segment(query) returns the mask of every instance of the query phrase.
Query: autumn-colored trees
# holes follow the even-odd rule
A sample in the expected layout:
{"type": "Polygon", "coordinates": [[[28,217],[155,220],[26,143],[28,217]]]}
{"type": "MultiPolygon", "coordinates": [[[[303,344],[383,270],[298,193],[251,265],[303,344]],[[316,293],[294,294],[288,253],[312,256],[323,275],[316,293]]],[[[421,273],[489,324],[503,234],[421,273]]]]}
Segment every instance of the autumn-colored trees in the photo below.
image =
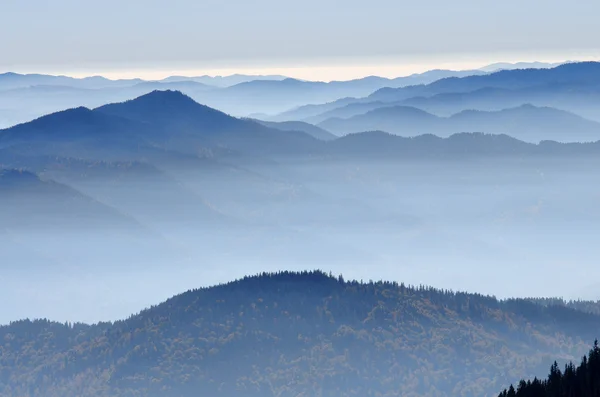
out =
{"type": "Polygon", "coordinates": [[[576,358],[587,350],[585,341],[593,340],[600,325],[600,316],[558,304],[541,304],[527,300],[500,301],[493,297],[409,286],[392,282],[356,282],[317,271],[267,273],[214,287],[189,291],[122,321],[92,325],[56,323],[44,320],[16,322],[0,328],[0,396],[5,397],[188,397],[200,395],[221,396],[295,396],[300,394],[326,396],[448,396],[494,395],[506,384],[527,375],[544,374],[546,363],[553,357],[576,358]]]}

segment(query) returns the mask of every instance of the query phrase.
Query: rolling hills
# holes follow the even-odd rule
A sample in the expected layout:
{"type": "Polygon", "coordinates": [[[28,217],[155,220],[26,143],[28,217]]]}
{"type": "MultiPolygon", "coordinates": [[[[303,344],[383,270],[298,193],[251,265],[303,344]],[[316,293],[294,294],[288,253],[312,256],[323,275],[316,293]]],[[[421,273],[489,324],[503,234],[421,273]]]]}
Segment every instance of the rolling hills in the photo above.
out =
{"type": "Polygon", "coordinates": [[[541,108],[530,105],[524,105],[517,107],[494,112],[489,112],[469,110],[460,112],[449,117],[439,117],[416,108],[404,106],[380,107],[362,114],[345,119],[339,118],[330,118],[317,125],[338,134],[345,134],[366,131],[380,130],[404,136],[414,136],[424,134],[434,134],[440,136],[448,136],[455,133],[468,132],[481,132],[491,134],[504,134],[529,142],[539,142],[543,140],[552,140],[560,142],[577,142],[596,141],[600,139],[600,123],[586,119],[571,113],[551,108],[541,108]]]}

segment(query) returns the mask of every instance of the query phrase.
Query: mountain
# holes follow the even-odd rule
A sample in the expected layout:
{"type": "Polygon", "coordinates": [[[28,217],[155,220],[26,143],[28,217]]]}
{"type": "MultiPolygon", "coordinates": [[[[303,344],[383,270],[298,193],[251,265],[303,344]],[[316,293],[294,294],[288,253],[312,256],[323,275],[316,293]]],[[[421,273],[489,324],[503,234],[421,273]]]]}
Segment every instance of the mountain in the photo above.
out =
{"type": "Polygon", "coordinates": [[[63,86],[67,86],[77,88],[95,89],[129,87],[144,81],[140,79],[134,79],[112,80],[99,76],[95,76],[83,78],[76,78],[65,76],[58,76],[39,74],[21,74],[9,72],[9,73],[0,74],[0,91],[40,85],[63,86]]]}
{"type": "Polygon", "coordinates": [[[413,97],[403,100],[390,102],[363,100],[357,102],[351,101],[334,103],[329,106],[314,107],[312,116],[303,118],[301,113],[290,114],[291,117],[297,116],[304,121],[317,124],[329,118],[350,118],[379,108],[397,106],[404,106],[415,107],[436,115],[446,117],[465,110],[498,111],[529,104],[539,107],[552,107],[570,112],[592,120],[599,121],[598,112],[600,108],[600,89],[569,85],[544,85],[515,90],[500,88],[484,88],[469,92],[436,94],[430,97],[422,96],[413,97]]]}
{"type": "Polygon", "coordinates": [[[442,93],[456,93],[473,91],[484,88],[519,89],[529,87],[545,85],[575,84],[583,86],[598,86],[600,79],[600,62],[581,62],[564,64],[554,68],[544,69],[526,69],[504,70],[489,74],[483,75],[458,78],[452,77],[439,80],[427,85],[419,85],[402,88],[382,88],[369,96],[371,101],[396,101],[418,96],[430,96],[442,93]]]}
{"type": "Polygon", "coordinates": [[[153,91],[173,90],[190,92],[194,93],[207,91],[216,89],[215,87],[199,82],[182,80],[184,81],[162,81],[158,82],[152,81],[146,82],[142,82],[131,87],[131,90],[139,90],[142,95],[153,91]]]}
{"type": "Polygon", "coordinates": [[[278,75],[255,75],[233,74],[235,75],[223,76],[206,76],[208,75],[194,77],[178,76],[170,76],[160,81],[166,83],[177,82],[192,81],[216,87],[227,87],[246,82],[257,80],[283,80],[289,77],[278,75]]]}
{"type": "Polygon", "coordinates": [[[308,118],[316,116],[324,112],[332,110],[349,104],[353,104],[360,101],[359,99],[351,97],[345,97],[347,98],[342,98],[335,101],[329,102],[322,104],[311,104],[299,106],[281,113],[277,115],[267,118],[268,120],[277,122],[290,121],[304,120],[308,118]]]}
{"type": "MultiPolygon", "coordinates": [[[[51,155],[113,161],[161,158],[161,151],[167,150],[182,154],[210,153],[214,156],[232,159],[241,156],[310,156],[331,154],[349,156],[361,155],[360,151],[342,152],[343,144],[334,142],[330,145],[296,128],[297,124],[289,124],[282,129],[274,129],[251,120],[238,119],[197,103],[181,93],[169,91],[157,91],[127,102],[108,105],[94,110],[79,108],[53,114],[0,132],[0,146],[29,155],[51,155]]],[[[331,119],[321,124],[325,129],[344,134],[356,130],[361,131],[384,130],[409,136],[432,134],[449,136],[461,131],[485,131],[492,128],[494,133],[504,133],[516,136],[523,141],[537,142],[543,140],[566,141],[581,139],[596,141],[596,124],[562,111],[526,106],[499,112],[465,112],[449,118],[440,118],[415,108],[405,107],[381,108],[347,120],[331,119]]],[[[569,154],[579,152],[583,155],[594,152],[596,145],[557,147],[556,151],[549,146],[534,150],[548,154],[569,154]]],[[[473,149],[473,154],[480,150],[485,154],[489,149],[486,145],[496,145],[489,141],[473,149]]],[[[387,153],[398,145],[381,147],[376,143],[377,150],[387,153]]],[[[370,139],[370,134],[360,135],[354,139],[370,139]]],[[[468,139],[479,139],[477,135],[467,135],[468,139]]],[[[504,155],[510,155],[513,151],[509,150],[504,155]]],[[[374,150],[365,148],[368,153],[374,150]]]]}
{"type": "MultiPolygon", "coordinates": [[[[527,142],[538,142],[544,140],[552,140],[560,142],[580,142],[600,140],[600,123],[582,118],[574,114],[560,110],[546,107],[541,108],[530,105],[525,105],[515,108],[494,112],[488,112],[469,110],[458,113],[447,118],[438,117],[417,108],[404,106],[378,107],[363,114],[344,119],[340,118],[330,118],[317,125],[338,134],[344,134],[365,131],[380,130],[404,136],[414,136],[424,134],[432,134],[442,136],[447,136],[461,132],[482,132],[492,134],[506,134],[527,142]]],[[[365,109],[369,108],[366,104],[362,104],[365,109]]]]}
{"type": "Polygon", "coordinates": [[[457,78],[444,78],[427,85],[416,85],[399,88],[383,88],[366,97],[345,98],[317,105],[308,105],[289,110],[269,119],[273,121],[283,121],[298,120],[314,123],[319,123],[330,117],[351,117],[379,107],[400,106],[416,107],[440,116],[447,116],[465,110],[500,110],[527,104],[551,107],[569,111],[590,119],[600,121],[598,114],[600,107],[600,86],[597,79],[600,74],[600,63],[594,62],[569,63],[548,69],[524,69],[499,71],[495,73],[457,78]]]}
{"type": "Polygon", "coordinates": [[[455,77],[461,77],[486,74],[488,72],[481,70],[465,70],[459,71],[437,69],[414,74],[408,76],[391,79],[392,84],[387,84],[388,87],[399,87],[424,84],[428,84],[444,78],[455,77]]]}
{"type": "Polygon", "coordinates": [[[49,154],[65,156],[85,157],[104,160],[116,158],[128,158],[150,146],[141,136],[142,132],[148,136],[153,137],[152,127],[134,121],[97,112],[86,108],[80,107],[59,112],[44,116],[30,122],[22,124],[0,131],[0,147],[21,146],[26,146],[30,148],[31,154],[49,154]]]}
{"type": "Polygon", "coordinates": [[[495,111],[527,104],[531,104],[540,107],[552,107],[568,111],[592,120],[599,121],[598,111],[600,107],[600,87],[592,85],[570,84],[547,84],[539,86],[528,87],[519,89],[489,88],[484,88],[469,92],[461,93],[447,93],[439,94],[429,97],[416,97],[394,103],[409,106],[414,106],[441,116],[447,116],[465,110],[472,110],[495,111]]]}
{"type": "Polygon", "coordinates": [[[546,62],[521,62],[511,63],[502,62],[498,63],[494,63],[478,69],[485,72],[495,72],[501,70],[528,69],[540,69],[553,68],[569,62],[548,63],[546,62]]]}
{"type": "Polygon", "coordinates": [[[375,109],[364,114],[352,117],[348,119],[336,118],[328,119],[323,122],[318,124],[319,127],[327,129],[340,135],[344,135],[351,133],[380,130],[393,133],[397,133],[397,131],[404,131],[406,136],[415,136],[430,133],[433,126],[438,124],[440,118],[416,108],[399,106],[400,107],[386,107],[375,109]]]}
{"type": "Polygon", "coordinates": [[[594,142],[600,140],[600,123],[585,119],[572,113],[548,107],[537,107],[530,105],[524,105],[519,107],[495,112],[469,111],[464,111],[450,117],[450,122],[463,131],[481,131],[494,134],[504,133],[522,140],[535,142],[545,140],[551,140],[561,142],[594,142]]]}
{"type": "MultiPolygon", "coordinates": [[[[200,98],[201,100],[216,108],[224,109],[235,114],[247,116],[253,113],[275,114],[311,103],[321,103],[335,101],[341,98],[366,96],[384,87],[403,87],[416,84],[427,84],[439,79],[452,76],[462,76],[481,75],[486,73],[481,71],[457,71],[433,70],[424,73],[391,79],[374,76],[370,76],[354,80],[322,82],[318,81],[306,81],[289,78],[282,80],[254,80],[231,86],[219,91],[215,91],[212,95],[200,98]]],[[[281,121],[294,120],[294,118],[283,120],[275,118],[270,121],[281,121]]]]}
{"type": "MultiPolygon", "coordinates": [[[[588,119],[597,113],[598,103],[591,107],[586,101],[586,93],[597,86],[598,66],[593,62],[581,63],[567,63],[554,68],[505,70],[490,74],[483,71],[456,71],[434,70],[419,74],[391,79],[374,76],[346,81],[321,82],[317,81],[305,81],[277,76],[267,76],[263,79],[255,79],[262,76],[233,76],[225,83],[217,78],[207,80],[203,78],[172,77],[162,81],[146,82],[138,79],[113,81],[100,77],[77,79],[63,76],[21,75],[11,73],[0,75],[0,126],[10,126],[65,108],[83,106],[94,108],[107,103],[124,101],[147,93],[153,90],[172,89],[180,90],[197,101],[237,116],[247,116],[260,113],[275,115],[263,118],[272,121],[288,121],[297,120],[315,122],[306,119],[351,103],[372,102],[390,102],[395,103],[412,98],[427,98],[438,94],[465,93],[488,88],[519,90],[536,87],[552,91],[563,86],[563,91],[554,95],[554,103],[544,102],[544,93],[539,94],[537,100],[522,98],[509,106],[517,106],[528,103],[540,106],[551,106],[585,115],[588,119]],[[582,107],[585,113],[576,112],[576,107],[582,107]],[[557,106],[561,99],[565,106],[557,106]]],[[[508,107],[480,108],[472,105],[477,110],[497,110],[508,107]]],[[[470,108],[461,106],[452,113],[470,108]]],[[[401,105],[414,106],[408,102],[401,105]]]]}
{"type": "Polygon", "coordinates": [[[308,134],[320,140],[326,141],[335,139],[337,136],[327,131],[312,124],[304,122],[299,121],[279,122],[271,122],[267,121],[255,120],[257,122],[270,128],[286,131],[300,131],[308,134]]]}
{"type": "Polygon", "coordinates": [[[155,90],[150,93],[126,102],[105,105],[95,109],[96,113],[114,116],[139,122],[158,125],[162,127],[201,128],[206,130],[215,128],[219,130],[228,129],[240,125],[251,125],[215,109],[201,105],[180,92],[171,90],[161,91],[155,90]]]}
{"type": "Polygon", "coordinates": [[[274,130],[252,121],[237,119],[219,111],[197,103],[187,96],[175,91],[155,91],[130,101],[102,106],[96,109],[78,108],[56,113],[4,130],[0,130],[0,147],[21,144],[37,145],[40,153],[52,153],[64,156],[112,159],[137,158],[143,153],[154,152],[160,149],[171,149],[186,152],[211,151],[242,151],[247,154],[278,152],[309,151],[318,147],[318,141],[303,132],[274,130]]]}
{"type": "Polygon", "coordinates": [[[318,102],[338,99],[341,93],[331,92],[327,87],[327,83],[303,81],[290,78],[282,80],[256,80],[245,82],[224,88],[203,99],[210,106],[225,110],[235,115],[246,116],[252,113],[277,113],[286,109],[314,101],[318,102]]]}
{"type": "Polygon", "coordinates": [[[600,324],[600,317],[561,306],[541,306],[526,300],[500,301],[492,297],[384,282],[365,283],[335,278],[320,272],[282,272],[251,277],[213,287],[188,291],[121,321],[91,325],[54,323],[46,320],[19,321],[0,327],[1,365],[0,392],[3,396],[83,397],[112,396],[185,397],[199,395],[289,396],[303,394],[330,396],[370,395],[413,395],[428,396],[489,395],[520,376],[541,374],[550,358],[573,359],[585,351],[586,341],[593,339],[600,324]]]}
{"type": "Polygon", "coordinates": [[[0,109],[5,110],[0,112],[0,128],[5,128],[30,121],[48,114],[71,108],[83,107],[94,108],[108,103],[124,101],[147,93],[153,90],[144,85],[138,83],[125,87],[92,89],[76,87],[65,85],[37,85],[0,91],[0,109]]]}
{"type": "Polygon", "coordinates": [[[106,105],[96,109],[98,113],[119,117],[151,125],[160,129],[164,132],[162,137],[165,147],[186,151],[205,149],[217,149],[221,148],[255,154],[276,151],[290,152],[317,149],[318,141],[304,132],[292,131],[280,131],[269,128],[252,121],[235,118],[212,108],[199,104],[184,94],[174,91],[156,91],[124,103],[106,105]]]}
{"type": "MultiPolygon", "coordinates": [[[[329,119],[336,119],[334,118],[344,119],[363,114],[379,108],[390,107],[397,103],[390,103],[378,101],[374,101],[372,102],[364,102],[350,103],[344,106],[336,107],[330,110],[327,110],[323,112],[304,119],[305,122],[317,124],[321,123],[329,119]]],[[[319,111],[324,109],[322,107],[319,111]]]]}
{"type": "Polygon", "coordinates": [[[348,81],[318,82],[305,81],[279,76],[259,76],[237,75],[222,77],[190,77],[174,76],[158,81],[144,81],[140,79],[120,80],[111,80],[98,76],[79,79],[63,76],[6,74],[0,75],[0,128],[10,126],[28,121],[46,114],[73,107],[83,106],[94,108],[108,103],[125,101],[146,94],[154,90],[172,89],[181,91],[195,100],[235,115],[246,116],[257,113],[272,114],[309,103],[316,103],[336,100],[346,96],[365,96],[383,87],[396,87],[432,81],[440,77],[469,75],[484,73],[480,71],[450,71],[436,70],[421,74],[393,79],[372,76],[348,81]]]}

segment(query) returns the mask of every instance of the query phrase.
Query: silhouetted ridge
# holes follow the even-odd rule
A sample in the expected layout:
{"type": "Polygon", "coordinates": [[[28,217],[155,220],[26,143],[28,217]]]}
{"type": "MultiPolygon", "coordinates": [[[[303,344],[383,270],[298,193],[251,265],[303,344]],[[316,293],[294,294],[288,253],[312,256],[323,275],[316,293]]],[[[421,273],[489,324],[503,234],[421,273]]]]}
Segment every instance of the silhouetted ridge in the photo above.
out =
{"type": "Polygon", "coordinates": [[[516,387],[512,385],[499,394],[499,397],[596,397],[600,395],[600,348],[596,339],[593,347],[586,356],[583,356],[580,365],[576,367],[572,362],[565,365],[564,369],[562,372],[556,360],[552,365],[547,379],[543,380],[536,378],[527,381],[521,380],[516,387]]]}
{"type": "Polygon", "coordinates": [[[133,105],[140,107],[145,107],[148,109],[162,109],[171,111],[176,110],[186,111],[191,109],[195,110],[202,109],[210,113],[217,114],[224,114],[224,113],[206,106],[199,104],[190,97],[177,90],[154,90],[152,92],[124,102],[105,105],[96,109],[105,112],[107,112],[119,106],[128,106],[129,110],[135,109],[133,105]]]}
{"type": "Polygon", "coordinates": [[[147,94],[143,95],[123,103],[128,103],[135,102],[147,105],[157,104],[163,106],[171,107],[173,106],[198,105],[192,98],[177,90],[155,90],[147,94]]]}

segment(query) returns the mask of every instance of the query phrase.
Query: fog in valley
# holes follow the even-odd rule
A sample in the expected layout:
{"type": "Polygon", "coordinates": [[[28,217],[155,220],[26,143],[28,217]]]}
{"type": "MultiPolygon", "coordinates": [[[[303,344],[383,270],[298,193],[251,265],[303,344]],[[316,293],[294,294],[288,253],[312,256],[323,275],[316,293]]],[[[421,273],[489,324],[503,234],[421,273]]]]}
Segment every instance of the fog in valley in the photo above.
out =
{"type": "Polygon", "coordinates": [[[10,265],[2,274],[4,299],[13,302],[0,321],[24,317],[93,322],[123,317],[181,291],[269,270],[320,268],[355,279],[382,279],[490,294],[500,297],[533,296],[597,299],[596,288],[600,275],[596,265],[600,191],[598,161],[594,158],[523,158],[511,156],[468,159],[458,156],[444,159],[336,158],[317,157],[235,158],[231,161],[208,159],[165,159],[151,163],[37,159],[34,169],[39,176],[25,172],[5,172],[0,176],[3,262],[10,265]]]}

